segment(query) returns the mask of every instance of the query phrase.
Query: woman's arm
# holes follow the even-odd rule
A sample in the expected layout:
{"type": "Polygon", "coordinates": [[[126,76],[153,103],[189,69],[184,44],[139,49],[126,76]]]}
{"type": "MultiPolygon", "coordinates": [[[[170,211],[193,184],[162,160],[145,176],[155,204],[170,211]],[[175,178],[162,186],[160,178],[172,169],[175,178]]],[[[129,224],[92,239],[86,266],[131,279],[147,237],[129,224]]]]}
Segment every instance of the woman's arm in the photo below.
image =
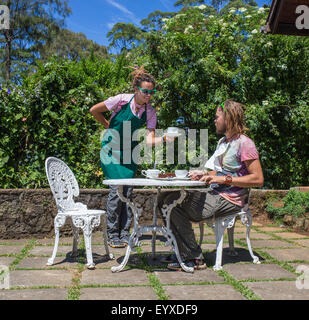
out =
{"type": "MultiPolygon", "coordinates": [[[[257,159],[253,159],[255,160],[250,160],[244,161],[249,174],[241,177],[234,177],[233,176],[231,185],[243,188],[260,187],[262,187],[264,183],[264,178],[262,168],[259,160],[257,159]]],[[[223,176],[214,176],[204,175],[200,181],[204,181],[210,184],[214,183],[223,184],[225,183],[225,177],[223,176]]]]}
{"type": "Polygon", "coordinates": [[[168,136],[159,137],[155,137],[155,129],[147,129],[147,133],[146,140],[147,145],[153,146],[164,142],[173,142],[175,139],[175,137],[166,137],[168,136]],[[164,137],[164,139],[162,138],[164,137]]]}
{"type": "Polygon", "coordinates": [[[108,127],[109,129],[109,124],[110,124],[108,120],[104,117],[102,113],[104,112],[108,112],[109,111],[104,102],[102,102],[93,106],[90,110],[91,115],[100,123],[107,129],[108,127]]]}

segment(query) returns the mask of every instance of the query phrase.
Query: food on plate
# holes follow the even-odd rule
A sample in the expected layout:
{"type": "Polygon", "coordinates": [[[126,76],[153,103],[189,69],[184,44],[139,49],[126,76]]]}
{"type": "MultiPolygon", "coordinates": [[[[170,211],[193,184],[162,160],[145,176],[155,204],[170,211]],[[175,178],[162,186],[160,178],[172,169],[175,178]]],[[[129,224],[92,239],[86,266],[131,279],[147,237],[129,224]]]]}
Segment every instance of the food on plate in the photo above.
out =
{"type": "Polygon", "coordinates": [[[157,177],[162,178],[171,178],[175,177],[175,173],[162,173],[157,177]]]}

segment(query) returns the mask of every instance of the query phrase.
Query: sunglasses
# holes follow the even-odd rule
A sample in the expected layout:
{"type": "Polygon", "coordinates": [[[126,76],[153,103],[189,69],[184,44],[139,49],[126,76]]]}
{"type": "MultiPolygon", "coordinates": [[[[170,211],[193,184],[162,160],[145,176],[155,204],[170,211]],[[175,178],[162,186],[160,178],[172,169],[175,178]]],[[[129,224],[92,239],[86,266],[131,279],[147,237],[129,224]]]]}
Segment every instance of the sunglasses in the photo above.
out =
{"type": "Polygon", "coordinates": [[[224,103],[223,103],[218,107],[219,109],[219,110],[223,112],[225,107],[224,108],[224,103]]]}
{"type": "Polygon", "coordinates": [[[151,96],[155,94],[157,90],[155,89],[151,90],[145,89],[143,89],[139,87],[138,88],[142,93],[144,95],[151,95],[151,96]]]}

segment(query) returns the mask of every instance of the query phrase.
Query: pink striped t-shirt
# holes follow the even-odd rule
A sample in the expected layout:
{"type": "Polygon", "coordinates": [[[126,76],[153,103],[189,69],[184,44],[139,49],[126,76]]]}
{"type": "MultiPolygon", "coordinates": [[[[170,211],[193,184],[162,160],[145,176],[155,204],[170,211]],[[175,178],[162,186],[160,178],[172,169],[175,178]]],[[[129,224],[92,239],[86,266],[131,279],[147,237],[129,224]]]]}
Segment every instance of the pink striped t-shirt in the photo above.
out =
{"type": "MultiPolygon", "coordinates": [[[[145,106],[141,106],[137,104],[133,98],[134,94],[119,94],[119,95],[112,97],[111,97],[105,101],[104,102],[104,103],[109,111],[113,111],[111,118],[111,119],[120,111],[122,106],[128,103],[132,99],[130,105],[132,113],[140,118],[141,118],[143,114],[145,111],[145,106]]],[[[147,129],[156,129],[157,122],[157,118],[155,109],[149,104],[147,106],[147,129]]]]}

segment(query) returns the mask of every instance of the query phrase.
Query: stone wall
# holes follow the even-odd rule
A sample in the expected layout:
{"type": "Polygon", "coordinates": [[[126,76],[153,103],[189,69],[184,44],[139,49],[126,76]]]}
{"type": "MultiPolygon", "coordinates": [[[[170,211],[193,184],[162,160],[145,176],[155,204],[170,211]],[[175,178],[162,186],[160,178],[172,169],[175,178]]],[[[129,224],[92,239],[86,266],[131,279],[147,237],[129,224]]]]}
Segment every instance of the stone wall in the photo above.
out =
{"type": "MultiPolygon", "coordinates": [[[[50,189],[28,190],[11,190],[7,189],[3,190],[0,189],[0,239],[14,239],[35,237],[39,238],[46,237],[52,237],[54,234],[54,218],[57,212],[54,200],[50,189]]],[[[132,200],[140,204],[143,209],[143,215],[140,220],[144,224],[151,224],[152,218],[152,213],[156,192],[154,189],[136,189],[133,193],[132,200]]],[[[80,196],[75,200],[82,202],[87,205],[89,209],[106,209],[106,204],[108,193],[108,189],[80,190],[80,196]]],[[[289,191],[287,190],[275,191],[271,190],[263,190],[253,189],[251,193],[250,205],[253,216],[265,215],[265,202],[271,194],[278,193],[283,196],[289,191]]],[[[71,228],[68,220],[65,226],[61,230],[61,235],[71,235],[71,228]]],[[[103,226],[99,226],[95,231],[101,230],[103,226]]]]}

